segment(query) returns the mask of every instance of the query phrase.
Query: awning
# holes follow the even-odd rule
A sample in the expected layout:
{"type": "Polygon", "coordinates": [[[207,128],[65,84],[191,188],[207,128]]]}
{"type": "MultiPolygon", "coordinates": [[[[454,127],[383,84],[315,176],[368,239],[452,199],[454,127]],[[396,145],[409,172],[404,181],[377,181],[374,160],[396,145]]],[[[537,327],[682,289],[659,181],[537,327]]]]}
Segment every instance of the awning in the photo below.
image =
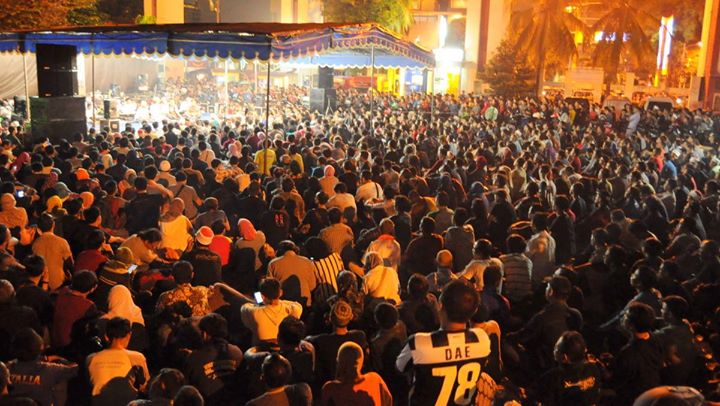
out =
{"type": "Polygon", "coordinates": [[[229,58],[265,61],[269,60],[338,67],[358,67],[371,65],[370,49],[375,49],[375,65],[379,67],[399,67],[426,68],[434,66],[434,58],[431,52],[401,38],[376,24],[300,24],[243,23],[239,24],[196,24],[140,25],[62,28],[43,31],[26,31],[0,34],[0,52],[35,52],[37,44],[74,45],[81,52],[88,54],[168,54],[173,56],[194,57],[229,58]]]}

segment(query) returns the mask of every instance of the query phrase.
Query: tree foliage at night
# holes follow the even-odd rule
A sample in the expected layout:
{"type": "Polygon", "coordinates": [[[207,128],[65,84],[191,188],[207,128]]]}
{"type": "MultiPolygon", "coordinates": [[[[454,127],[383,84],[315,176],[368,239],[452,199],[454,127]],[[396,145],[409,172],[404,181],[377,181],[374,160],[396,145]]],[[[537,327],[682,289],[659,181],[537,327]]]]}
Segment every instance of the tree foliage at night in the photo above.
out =
{"type": "Polygon", "coordinates": [[[526,54],[536,67],[536,74],[535,78],[537,94],[540,95],[542,91],[545,69],[549,61],[555,60],[567,61],[578,53],[573,34],[574,31],[584,31],[588,30],[583,22],[571,13],[566,12],[566,7],[570,4],[569,0],[538,0],[528,8],[514,12],[511,19],[511,27],[517,33],[516,40],[516,45],[522,53],[526,54]]]}
{"type": "Polygon", "coordinates": [[[0,0],[0,25],[7,30],[47,28],[65,26],[90,25],[101,25],[109,22],[118,23],[131,23],[137,15],[142,14],[142,0],[0,0]]]}
{"type": "Polygon", "coordinates": [[[480,79],[488,83],[493,93],[502,96],[523,96],[532,95],[534,91],[534,69],[528,62],[527,58],[510,40],[506,39],[500,43],[495,54],[488,62],[484,70],[478,74],[480,79]]]}
{"type": "Polygon", "coordinates": [[[323,0],[323,13],[325,21],[334,22],[359,23],[376,22],[390,29],[400,33],[406,33],[409,29],[412,23],[411,4],[411,0],[323,0]]]}

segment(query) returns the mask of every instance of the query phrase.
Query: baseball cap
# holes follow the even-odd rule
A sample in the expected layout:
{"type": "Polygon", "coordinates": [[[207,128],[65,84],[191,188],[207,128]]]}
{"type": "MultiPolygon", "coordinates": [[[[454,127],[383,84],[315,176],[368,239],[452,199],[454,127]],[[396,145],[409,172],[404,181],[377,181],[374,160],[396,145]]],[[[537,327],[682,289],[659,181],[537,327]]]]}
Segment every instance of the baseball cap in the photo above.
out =
{"type": "Polygon", "coordinates": [[[344,327],[348,325],[354,316],[353,311],[351,307],[346,301],[340,300],[333,307],[331,313],[331,321],[334,326],[340,327],[344,327]]]}
{"type": "Polygon", "coordinates": [[[196,241],[201,245],[207,246],[210,245],[215,235],[211,228],[207,226],[203,226],[196,232],[196,241]]]}

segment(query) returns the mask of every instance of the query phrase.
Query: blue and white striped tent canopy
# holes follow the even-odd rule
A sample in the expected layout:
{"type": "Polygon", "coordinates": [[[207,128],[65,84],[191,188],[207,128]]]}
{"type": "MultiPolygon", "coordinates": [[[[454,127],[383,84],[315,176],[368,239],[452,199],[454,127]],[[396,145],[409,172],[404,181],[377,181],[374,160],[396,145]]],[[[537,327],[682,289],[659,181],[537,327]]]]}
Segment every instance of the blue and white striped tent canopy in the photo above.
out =
{"type": "Polygon", "coordinates": [[[72,27],[38,31],[27,31],[0,33],[0,52],[35,52],[37,44],[75,45],[80,53],[91,54],[119,55],[128,54],[164,54],[187,57],[214,57],[294,63],[338,67],[355,67],[370,66],[374,60],[375,66],[386,67],[433,68],[435,59],[431,52],[405,40],[376,24],[340,24],[336,23],[314,24],[244,23],[233,24],[213,24],[127,25],[91,27],[72,27]],[[374,58],[370,57],[373,49],[374,58]]]}

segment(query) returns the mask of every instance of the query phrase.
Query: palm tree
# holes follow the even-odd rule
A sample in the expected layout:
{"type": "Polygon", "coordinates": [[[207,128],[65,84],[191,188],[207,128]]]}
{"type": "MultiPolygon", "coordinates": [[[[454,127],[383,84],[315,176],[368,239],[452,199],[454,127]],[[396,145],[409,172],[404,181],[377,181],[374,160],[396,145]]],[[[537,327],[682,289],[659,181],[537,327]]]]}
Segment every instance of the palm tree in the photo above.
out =
{"type": "Polygon", "coordinates": [[[653,60],[654,50],[646,29],[653,29],[659,26],[659,19],[654,18],[640,9],[630,0],[610,0],[609,11],[590,28],[592,32],[603,32],[602,38],[596,45],[592,55],[593,65],[603,67],[605,74],[605,96],[609,96],[611,86],[616,80],[622,58],[626,57],[631,66],[635,68],[640,67],[653,60]]]}
{"type": "Polygon", "coordinates": [[[569,0],[538,0],[530,7],[521,11],[514,12],[512,16],[512,22],[517,34],[516,41],[520,52],[526,54],[530,60],[536,64],[536,74],[535,79],[538,97],[542,92],[545,66],[548,60],[552,58],[564,63],[577,54],[577,49],[574,39],[573,31],[581,31],[585,32],[587,28],[584,23],[568,11],[569,0]]]}

